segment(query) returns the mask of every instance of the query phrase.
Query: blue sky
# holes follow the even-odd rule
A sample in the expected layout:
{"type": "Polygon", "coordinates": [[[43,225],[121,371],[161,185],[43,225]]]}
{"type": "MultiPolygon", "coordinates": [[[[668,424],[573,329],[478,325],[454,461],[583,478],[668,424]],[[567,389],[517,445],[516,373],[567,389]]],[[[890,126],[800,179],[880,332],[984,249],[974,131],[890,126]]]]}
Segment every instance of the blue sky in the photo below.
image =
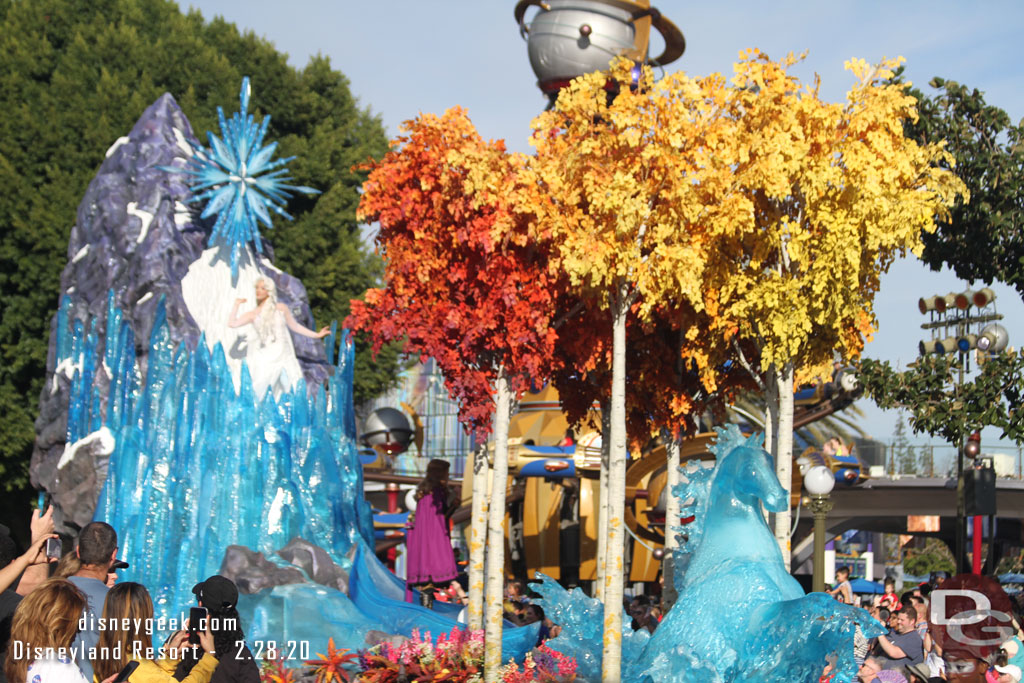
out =
{"type": "MultiPolygon", "coordinates": [[[[180,5],[198,9],[208,20],[217,14],[272,41],[299,68],[319,52],[350,79],[352,91],[395,134],[400,123],[422,112],[439,113],[455,104],[465,107],[484,137],[505,139],[510,149],[528,152],[529,122],[545,105],[529,65],[526,48],[513,20],[513,0],[369,0],[295,0],[285,3],[262,0],[194,0],[180,5]]],[[[907,77],[923,89],[934,75],[984,90],[988,102],[1004,108],[1015,122],[1024,117],[1024,70],[1021,65],[1020,30],[1024,23],[1024,2],[819,2],[803,1],[708,3],[655,0],[654,4],[682,30],[688,43],[685,55],[667,68],[697,75],[730,71],[740,50],[756,46],[776,59],[789,52],[809,54],[796,71],[807,82],[819,73],[825,99],[840,101],[853,81],[842,64],[855,56],[874,63],[884,57],[905,56],[907,77]]],[[[925,337],[917,307],[918,297],[966,289],[951,273],[933,273],[912,258],[896,263],[884,277],[875,305],[880,328],[864,355],[906,365],[917,356],[917,342],[925,337]]],[[[1024,305],[1013,289],[995,283],[997,311],[1003,314],[1013,347],[1024,347],[1024,305]]],[[[857,403],[866,416],[859,421],[868,433],[881,440],[890,440],[897,416],[863,400],[857,403]]],[[[986,429],[983,444],[994,447],[999,432],[986,429]]],[[[913,438],[922,443],[930,440],[924,435],[913,438]]]]}

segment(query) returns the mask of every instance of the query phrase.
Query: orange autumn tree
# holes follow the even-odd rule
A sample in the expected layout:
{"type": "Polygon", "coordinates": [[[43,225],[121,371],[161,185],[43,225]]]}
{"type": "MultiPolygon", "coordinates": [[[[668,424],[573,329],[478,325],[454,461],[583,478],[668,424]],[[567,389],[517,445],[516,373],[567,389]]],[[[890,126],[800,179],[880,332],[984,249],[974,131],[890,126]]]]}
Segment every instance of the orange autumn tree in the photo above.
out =
{"type": "MultiPolygon", "coordinates": [[[[557,271],[549,266],[549,242],[535,230],[532,216],[518,207],[531,205],[532,186],[523,182],[524,157],[507,153],[502,142],[484,142],[463,110],[455,108],[440,117],[425,114],[405,124],[405,133],[381,161],[370,164],[358,213],[361,220],[380,223],[376,243],[385,263],[384,287],[367,291],[365,302],[353,301],[349,326],[369,333],[376,348],[389,341],[403,340],[407,353],[433,358],[443,372],[448,393],[459,402],[460,420],[482,439],[493,431],[494,445],[492,493],[487,514],[487,562],[494,570],[486,579],[485,678],[495,680],[500,666],[504,552],[503,518],[505,513],[509,420],[515,399],[535,381],[546,379],[556,335],[552,326],[559,293],[564,290],[557,271]]],[[[483,576],[482,508],[487,494],[482,450],[474,464],[474,530],[471,537],[470,626],[478,629],[483,576]]]]}
{"type": "MultiPolygon", "coordinates": [[[[730,344],[712,346],[713,358],[705,350],[697,332],[711,326],[707,319],[684,304],[663,307],[645,324],[632,313],[627,316],[626,397],[626,429],[630,452],[639,453],[658,437],[666,446],[669,486],[677,482],[681,441],[697,431],[700,417],[723,418],[737,391],[754,388],[753,382],[740,366],[730,344]],[[699,355],[705,364],[716,364],[714,383],[701,381],[694,355],[699,355]]],[[[578,429],[600,427],[602,434],[602,465],[598,492],[597,572],[594,597],[603,600],[606,550],[607,456],[607,424],[591,424],[594,407],[600,407],[603,416],[609,416],[608,399],[610,394],[612,345],[607,312],[601,312],[593,302],[583,302],[568,314],[565,333],[560,335],[552,384],[557,388],[562,409],[571,425],[578,429]]],[[[678,524],[678,501],[671,495],[667,499],[666,519],[678,524]]],[[[675,547],[675,534],[666,526],[666,550],[675,547]]],[[[666,587],[671,580],[670,560],[667,555],[665,562],[666,587]]],[[[752,348],[746,343],[747,356],[754,357],[752,348]]]]}

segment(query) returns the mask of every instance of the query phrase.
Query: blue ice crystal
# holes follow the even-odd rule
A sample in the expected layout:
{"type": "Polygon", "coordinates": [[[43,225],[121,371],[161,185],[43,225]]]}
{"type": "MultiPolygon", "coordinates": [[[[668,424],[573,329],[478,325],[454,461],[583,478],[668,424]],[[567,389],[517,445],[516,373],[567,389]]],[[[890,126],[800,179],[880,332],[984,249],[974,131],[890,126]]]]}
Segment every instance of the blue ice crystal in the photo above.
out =
{"type": "MultiPolygon", "coordinates": [[[[354,543],[373,542],[372,514],[363,494],[362,470],[357,453],[352,402],[353,344],[345,337],[329,382],[309,393],[302,380],[276,400],[269,392],[257,402],[246,366],[237,392],[221,345],[210,351],[202,337],[194,351],[171,341],[163,300],[158,307],[149,341],[144,380],[140,372],[132,327],[117,308],[110,294],[105,334],[93,324],[70,319],[71,307],[66,297],[58,313],[58,361],[74,368],[68,413],[67,437],[69,445],[105,427],[115,443],[94,518],[111,523],[118,532],[122,556],[132,564],[126,578],[140,577],[152,592],[158,616],[175,617],[192,603],[191,586],[219,570],[227,546],[241,545],[269,556],[298,536],[325,548],[339,565],[354,543]]],[[[334,346],[333,333],[326,344],[334,346]]]]}
{"type": "Polygon", "coordinates": [[[203,219],[216,214],[217,218],[208,243],[212,248],[219,240],[232,246],[231,259],[232,275],[236,277],[239,254],[248,242],[253,242],[258,252],[263,250],[258,226],[272,227],[271,212],[292,219],[284,208],[291,193],[318,194],[318,190],[309,187],[291,185],[284,166],[295,157],[272,160],[278,142],[262,145],[271,117],[267,115],[260,124],[247,112],[251,90],[249,77],[243,77],[240,95],[240,110],[226,120],[222,107],[217,108],[222,139],[208,131],[209,148],[198,147],[185,167],[166,169],[188,175],[191,195],[187,202],[208,201],[201,215],[203,219]]]}
{"type": "MultiPolygon", "coordinates": [[[[530,583],[530,589],[542,596],[532,601],[544,610],[545,616],[561,627],[560,635],[546,641],[546,645],[563,654],[575,658],[577,665],[577,679],[584,681],[598,681],[601,677],[604,606],[599,600],[589,597],[578,586],[567,592],[559,583],[540,572],[536,572],[537,583],[530,583]]],[[[631,618],[624,610],[622,621],[622,662],[633,661],[639,656],[649,637],[648,630],[642,629],[634,632],[630,626],[631,618]]]]}
{"type": "MultiPolygon", "coordinates": [[[[57,321],[57,365],[72,372],[67,431],[69,445],[105,428],[114,444],[94,518],[112,524],[119,534],[119,556],[131,563],[123,578],[143,581],[152,593],[158,618],[175,619],[193,603],[192,585],[220,570],[228,546],[239,545],[264,554],[272,563],[291,567],[274,553],[298,536],[321,547],[348,573],[348,593],[311,582],[282,586],[241,597],[239,609],[249,641],[308,642],[313,652],[322,651],[330,636],[340,648],[364,648],[369,630],[409,636],[415,628],[440,635],[460,626],[451,616],[404,601],[406,587],[373,555],[372,515],[364,496],[362,472],[356,449],[356,429],[352,399],[354,348],[346,334],[327,384],[308,392],[302,379],[276,399],[270,391],[258,402],[245,364],[237,391],[220,344],[210,350],[202,337],[194,351],[171,341],[163,300],[157,308],[142,377],[133,328],[116,307],[113,291],[108,296],[106,330],[74,318],[70,298],[63,298],[57,321]]],[[[521,660],[536,641],[539,624],[504,630],[503,657],[521,660]]],[[[327,364],[334,364],[334,332],[327,339],[327,364]]]]}

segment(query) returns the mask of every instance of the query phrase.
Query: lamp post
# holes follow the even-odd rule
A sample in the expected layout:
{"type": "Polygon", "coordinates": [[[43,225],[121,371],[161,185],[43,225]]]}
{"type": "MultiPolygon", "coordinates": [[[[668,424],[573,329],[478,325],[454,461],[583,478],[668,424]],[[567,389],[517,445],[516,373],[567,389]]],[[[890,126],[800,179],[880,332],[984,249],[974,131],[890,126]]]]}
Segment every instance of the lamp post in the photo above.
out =
{"type": "Polygon", "coordinates": [[[814,539],[812,592],[823,592],[825,587],[824,572],[825,537],[826,533],[825,520],[833,505],[828,496],[835,485],[835,476],[831,469],[823,465],[819,465],[809,469],[803,479],[804,487],[811,496],[810,507],[814,522],[814,539]]]}

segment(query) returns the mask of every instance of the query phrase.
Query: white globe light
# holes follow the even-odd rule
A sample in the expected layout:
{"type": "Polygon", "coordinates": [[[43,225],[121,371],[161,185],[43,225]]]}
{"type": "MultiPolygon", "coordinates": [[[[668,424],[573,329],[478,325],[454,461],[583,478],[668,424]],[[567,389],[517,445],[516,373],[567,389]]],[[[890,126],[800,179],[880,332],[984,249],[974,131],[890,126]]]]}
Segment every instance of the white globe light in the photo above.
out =
{"type": "Polygon", "coordinates": [[[835,484],[835,478],[833,472],[827,466],[819,465],[809,469],[804,476],[803,482],[804,486],[809,493],[813,495],[821,495],[828,494],[833,488],[835,484]]]}

